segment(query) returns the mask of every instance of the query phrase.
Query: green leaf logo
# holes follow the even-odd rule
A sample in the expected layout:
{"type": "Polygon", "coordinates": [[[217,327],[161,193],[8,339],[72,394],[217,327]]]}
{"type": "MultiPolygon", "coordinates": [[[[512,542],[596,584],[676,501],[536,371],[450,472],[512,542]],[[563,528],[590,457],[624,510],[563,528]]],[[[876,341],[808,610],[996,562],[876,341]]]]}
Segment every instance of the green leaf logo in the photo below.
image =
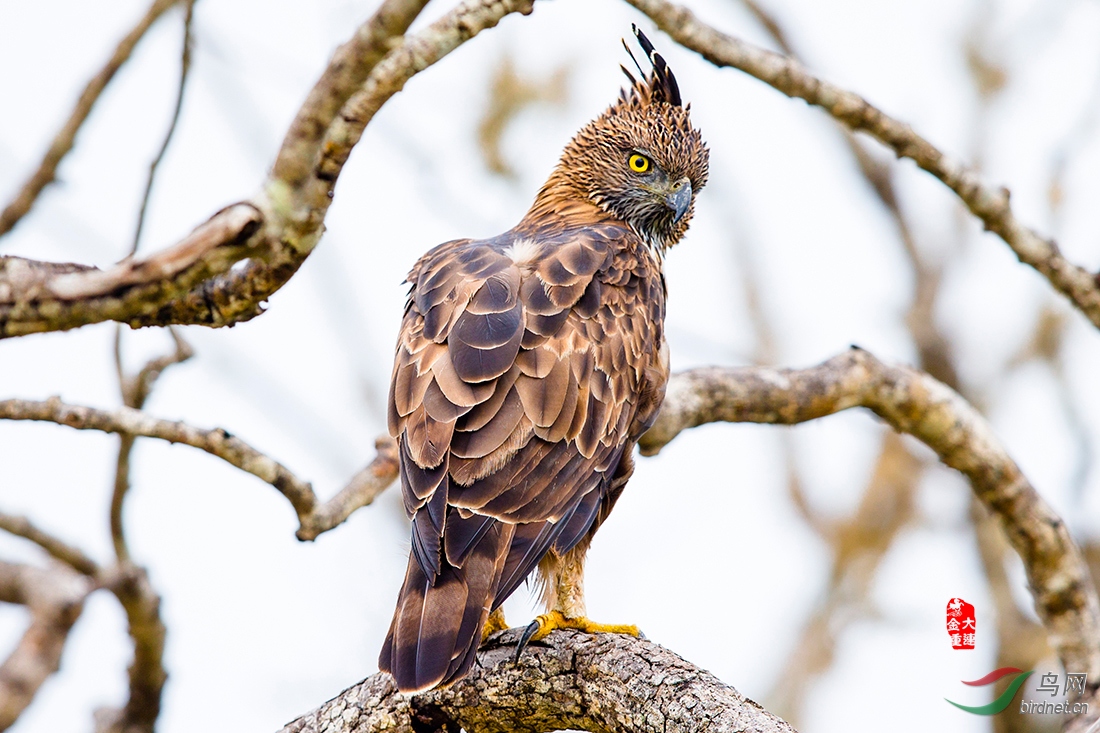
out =
{"type": "Polygon", "coordinates": [[[963,684],[974,686],[982,686],[991,684],[1008,675],[1013,675],[1015,678],[1004,692],[992,702],[981,706],[966,706],[944,698],[949,703],[962,710],[976,715],[993,715],[1004,711],[1009,705],[1019,689],[1030,675],[1033,674],[1033,670],[1025,672],[1017,668],[1005,667],[996,670],[977,680],[969,681],[963,681],[963,684]]]}

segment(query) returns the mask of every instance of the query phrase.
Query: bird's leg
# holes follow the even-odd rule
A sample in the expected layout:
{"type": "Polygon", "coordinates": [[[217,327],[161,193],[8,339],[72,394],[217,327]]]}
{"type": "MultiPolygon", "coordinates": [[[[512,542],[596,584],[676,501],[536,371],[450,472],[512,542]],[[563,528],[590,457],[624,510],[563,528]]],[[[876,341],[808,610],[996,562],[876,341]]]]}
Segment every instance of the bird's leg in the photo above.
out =
{"type": "Polygon", "coordinates": [[[561,558],[550,552],[540,564],[539,571],[545,583],[544,600],[549,611],[536,618],[524,631],[517,646],[516,657],[517,661],[529,642],[543,639],[554,629],[572,629],[590,633],[619,633],[634,636],[642,636],[636,625],[595,623],[586,617],[583,587],[583,570],[586,547],[578,546],[561,558]]]}
{"type": "Polygon", "coordinates": [[[488,637],[494,633],[508,628],[504,615],[503,608],[499,607],[490,613],[488,617],[482,633],[481,641],[482,645],[488,637]]]}

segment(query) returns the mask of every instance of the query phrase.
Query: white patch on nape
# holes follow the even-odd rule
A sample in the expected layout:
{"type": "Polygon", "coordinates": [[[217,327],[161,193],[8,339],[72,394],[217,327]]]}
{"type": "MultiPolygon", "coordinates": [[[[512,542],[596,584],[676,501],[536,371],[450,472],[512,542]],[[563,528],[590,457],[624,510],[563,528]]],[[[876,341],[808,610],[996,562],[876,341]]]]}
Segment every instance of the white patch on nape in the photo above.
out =
{"type": "Polygon", "coordinates": [[[537,260],[539,256],[541,248],[537,243],[529,239],[525,239],[521,237],[514,240],[512,244],[507,247],[503,250],[503,254],[511,259],[518,267],[524,267],[533,265],[537,260]]]}

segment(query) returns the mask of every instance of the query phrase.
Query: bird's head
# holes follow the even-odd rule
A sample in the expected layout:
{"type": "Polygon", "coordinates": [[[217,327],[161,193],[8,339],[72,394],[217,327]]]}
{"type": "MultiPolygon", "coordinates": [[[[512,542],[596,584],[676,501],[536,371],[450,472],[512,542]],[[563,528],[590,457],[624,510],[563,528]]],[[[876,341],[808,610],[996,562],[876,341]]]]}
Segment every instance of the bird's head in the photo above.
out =
{"type": "Polygon", "coordinates": [[[693,214],[695,198],[707,181],[709,152],[698,130],[692,127],[689,117],[690,105],[682,105],[677,82],[664,60],[641,31],[634,27],[634,33],[653,69],[647,76],[635,61],[641,75],[636,79],[624,66],[623,70],[630,82],[615,104],[579,131],[566,147],[555,173],[575,195],[579,194],[628,224],[649,243],[662,250],[675,244],[683,237],[693,214]]]}

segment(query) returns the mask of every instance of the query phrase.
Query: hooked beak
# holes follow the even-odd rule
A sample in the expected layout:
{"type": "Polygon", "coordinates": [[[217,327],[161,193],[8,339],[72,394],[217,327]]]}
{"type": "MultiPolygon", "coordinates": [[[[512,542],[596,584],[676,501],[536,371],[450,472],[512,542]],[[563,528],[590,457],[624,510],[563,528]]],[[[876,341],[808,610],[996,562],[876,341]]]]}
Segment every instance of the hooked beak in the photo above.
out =
{"type": "Polygon", "coordinates": [[[673,222],[676,223],[685,215],[691,203],[692,195],[692,187],[689,179],[686,177],[678,181],[665,198],[665,205],[674,212],[673,222]]]}

